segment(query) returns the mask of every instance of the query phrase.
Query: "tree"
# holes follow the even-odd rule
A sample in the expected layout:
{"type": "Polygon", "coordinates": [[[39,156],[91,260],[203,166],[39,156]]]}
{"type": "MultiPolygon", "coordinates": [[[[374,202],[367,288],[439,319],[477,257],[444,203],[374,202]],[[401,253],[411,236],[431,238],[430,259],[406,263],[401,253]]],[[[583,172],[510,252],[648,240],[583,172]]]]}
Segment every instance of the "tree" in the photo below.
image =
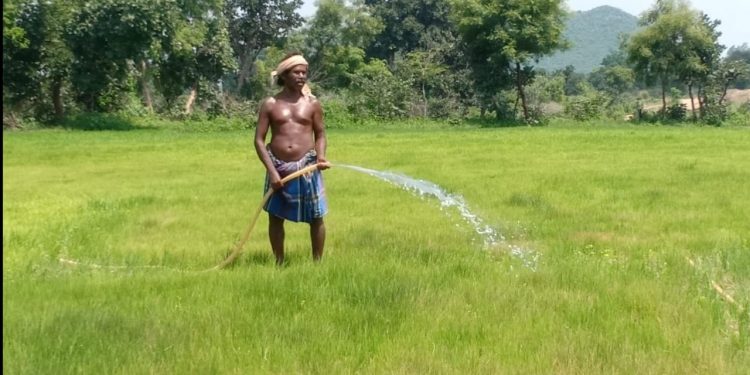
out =
{"type": "Polygon", "coordinates": [[[673,79],[678,78],[687,84],[692,93],[692,85],[708,75],[716,55],[720,52],[722,47],[716,42],[719,34],[715,31],[719,21],[712,21],[703,15],[691,9],[684,0],[657,0],[656,4],[641,17],[640,24],[643,28],[632,36],[627,44],[628,61],[634,64],[634,69],[648,82],[658,81],[661,86],[662,98],[662,113],[666,112],[666,95],[668,86],[673,79]]]}
{"type": "Polygon", "coordinates": [[[404,60],[399,65],[399,71],[403,77],[417,86],[422,100],[422,116],[426,117],[429,115],[428,110],[428,102],[431,95],[428,96],[428,92],[433,92],[436,88],[433,84],[439,80],[436,79],[447,71],[447,67],[440,63],[435,51],[415,51],[407,54],[404,60]]]}
{"type": "Polygon", "coordinates": [[[224,14],[228,23],[230,42],[237,60],[239,69],[236,87],[236,92],[241,93],[244,85],[252,73],[252,69],[259,54],[264,48],[280,43],[296,28],[302,25],[303,18],[296,12],[302,4],[302,0],[226,0],[224,7],[224,14]]]}
{"type": "Polygon", "coordinates": [[[472,84],[471,74],[465,48],[454,24],[445,29],[429,28],[422,38],[421,47],[405,54],[400,54],[394,65],[395,73],[404,79],[413,83],[416,92],[421,93],[423,110],[422,114],[426,116],[457,117],[464,116],[469,106],[475,104],[475,91],[472,84]]]}
{"type": "Polygon", "coordinates": [[[17,8],[13,0],[3,1],[3,109],[3,128],[15,128],[19,127],[18,121],[16,117],[17,104],[22,101],[20,95],[13,89],[24,86],[19,81],[29,76],[24,73],[25,69],[17,69],[20,64],[16,65],[11,65],[16,59],[14,55],[19,51],[28,47],[29,43],[24,29],[16,24],[17,14],[17,8]],[[11,67],[13,67],[13,73],[11,73],[11,67]]]}
{"type": "Polygon", "coordinates": [[[580,88],[582,82],[586,80],[586,74],[575,72],[575,66],[569,65],[562,69],[558,70],[553,73],[556,74],[561,74],[564,78],[564,92],[566,96],[582,95],[580,88]]]}
{"type": "MultiPolygon", "coordinates": [[[[32,105],[41,108],[51,103],[55,120],[64,116],[63,87],[68,81],[72,56],[63,39],[64,28],[70,21],[76,2],[60,0],[51,2],[26,1],[17,5],[12,3],[4,4],[7,12],[4,16],[4,67],[3,72],[4,96],[14,108],[23,101],[30,101],[32,105]]],[[[38,117],[44,118],[49,115],[37,112],[38,117]]]]}
{"type": "Polygon", "coordinates": [[[392,72],[415,85],[414,90],[420,93],[422,97],[418,105],[422,107],[420,111],[422,115],[445,113],[465,107],[474,99],[474,93],[469,72],[467,58],[455,24],[450,18],[451,4],[449,0],[365,0],[372,10],[372,14],[382,22],[383,27],[367,48],[367,56],[387,61],[392,72]]]}
{"type": "MultiPolygon", "coordinates": [[[[232,53],[226,21],[223,12],[223,0],[182,0],[171,21],[175,31],[162,48],[161,56],[154,60],[159,66],[158,78],[160,86],[168,105],[172,104],[177,97],[189,89],[189,94],[184,106],[184,114],[192,113],[194,103],[203,97],[211,96],[206,94],[213,94],[213,113],[224,108],[224,99],[215,97],[222,95],[217,91],[220,79],[236,66],[232,53]],[[199,87],[203,88],[204,93],[199,93],[199,87]]],[[[141,65],[146,67],[146,61],[141,65]]]]}
{"type": "Polygon", "coordinates": [[[301,31],[299,36],[303,41],[300,48],[310,64],[308,75],[310,81],[325,88],[342,88],[350,86],[352,76],[365,65],[365,49],[382,29],[382,23],[376,18],[371,16],[369,7],[359,0],[349,4],[344,0],[322,0],[318,5],[318,9],[306,27],[301,31]]]}
{"type": "Polygon", "coordinates": [[[488,0],[477,0],[461,1],[453,1],[457,26],[462,38],[467,45],[476,82],[492,81],[492,85],[481,85],[480,89],[485,90],[489,89],[495,91],[507,85],[507,78],[511,78],[522,105],[524,120],[531,121],[523,87],[533,81],[533,68],[530,63],[567,46],[562,37],[565,14],[561,0],[541,0],[537,1],[515,0],[502,1],[488,0]]]}
{"type": "Polygon", "coordinates": [[[622,34],[618,37],[620,41],[618,49],[612,51],[602,59],[601,66],[603,68],[621,67],[630,69],[634,77],[633,88],[640,89],[644,89],[648,87],[644,80],[635,72],[633,64],[628,61],[627,44],[631,35],[626,34],[622,34]]]}
{"type": "Polygon", "coordinates": [[[16,18],[17,18],[18,8],[15,0],[7,0],[3,2],[3,34],[4,42],[11,42],[20,45],[26,44],[27,43],[24,29],[15,24],[16,18]]]}
{"type": "Polygon", "coordinates": [[[405,81],[393,75],[383,60],[373,59],[358,72],[357,76],[352,77],[352,89],[348,91],[348,98],[349,112],[361,115],[360,117],[393,118],[403,117],[408,114],[408,109],[411,104],[410,100],[413,96],[410,86],[411,82],[405,81]]]}
{"type": "Polygon", "coordinates": [[[689,29],[688,37],[685,38],[684,45],[678,65],[678,76],[681,82],[687,85],[694,120],[697,120],[697,112],[695,108],[693,89],[697,84],[699,96],[699,101],[702,109],[708,105],[708,101],[700,95],[712,72],[718,68],[720,61],[720,56],[725,46],[718,44],[718,39],[722,33],[717,30],[720,24],[720,20],[712,20],[705,14],[699,12],[699,16],[701,23],[697,27],[689,29]]]}
{"type": "Polygon", "coordinates": [[[719,64],[717,69],[713,73],[710,78],[714,79],[710,82],[714,85],[717,90],[718,98],[717,104],[720,106],[724,104],[729,87],[741,80],[750,77],[750,66],[743,61],[733,60],[726,61],[726,60],[719,64]]]}
{"type": "Polygon", "coordinates": [[[383,27],[374,39],[367,49],[367,56],[382,59],[393,65],[397,54],[405,55],[416,50],[426,50],[430,35],[447,31],[451,32],[453,28],[450,21],[449,14],[450,7],[449,0],[364,0],[365,4],[371,7],[373,16],[381,20],[383,27]]]}
{"type": "Polygon", "coordinates": [[[627,67],[620,65],[603,66],[591,73],[589,80],[595,89],[605,92],[610,97],[608,107],[615,103],[623,94],[634,87],[635,81],[635,74],[633,70],[627,67]]]}
{"type": "Polygon", "coordinates": [[[158,49],[157,45],[162,44],[164,38],[172,35],[172,26],[168,17],[172,14],[173,4],[172,0],[101,0],[101,1],[82,7],[76,15],[71,27],[66,30],[66,40],[74,56],[72,67],[72,83],[86,109],[92,111],[110,111],[122,106],[123,94],[132,90],[130,79],[137,62],[148,59],[153,51],[158,49]]]}
{"type": "MultiPolygon", "coordinates": [[[[750,47],[747,42],[739,46],[733,46],[728,49],[724,62],[726,63],[735,62],[739,62],[738,67],[744,65],[746,70],[750,68],[750,47]]],[[[735,83],[735,88],[740,89],[745,89],[750,88],[750,76],[746,75],[743,77],[738,77],[735,83]]]]}
{"type": "Polygon", "coordinates": [[[24,102],[40,95],[40,81],[38,75],[42,53],[41,49],[44,39],[43,33],[39,32],[42,28],[41,6],[37,4],[31,4],[27,3],[20,6],[11,2],[3,2],[3,98],[4,108],[7,101],[11,113],[16,112],[24,102]]]}

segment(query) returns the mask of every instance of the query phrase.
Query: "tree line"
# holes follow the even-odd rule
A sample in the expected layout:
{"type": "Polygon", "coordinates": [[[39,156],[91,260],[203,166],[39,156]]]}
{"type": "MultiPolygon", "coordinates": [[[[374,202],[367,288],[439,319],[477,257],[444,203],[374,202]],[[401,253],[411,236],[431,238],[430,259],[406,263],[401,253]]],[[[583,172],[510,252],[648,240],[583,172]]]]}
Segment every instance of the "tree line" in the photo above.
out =
{"type": "Polygon", "coordinates": [[[267,77],[287,51],[301,51],[310,63],[309,77],[316,94],[326,96],[327,109],[352,119],[409,117],[462,118],[474,113],[536,124],[551,112],[544,106],[557,102],[564,115],[582,119],[633,113],[637,119],[649,117],[641,106],[642,90],[656,87],[663,108],[651,117],[685,119],[690,111],[693,120],[720,123],[730,115],[725,96],[730,87],[747,87],[750,70],[750,48],[746,45],[733,47],[723,58],[725,47],[719,44],[718,20],[711,19],[682,0],[659,0],[640,17],[641,28],[631,36],[623,36],[621,48],[602,61],[602,67],[588,75],[576,74],[573,68],[548,73],[534,67],[538,59],[570,46],[563,36],[567,13],[563,0],[319,0],[316,13],[305,21],[299,14],[302,0],[19,0],[3,1],[3,87],[4,127],[24,118],[53,123],[80,112],[123,112],[178,118],[194,116],[253,116],[258,101],[276,90],[267,77]],[[666,99],[684,92],[692,99],[691,111],[666,99]]]}

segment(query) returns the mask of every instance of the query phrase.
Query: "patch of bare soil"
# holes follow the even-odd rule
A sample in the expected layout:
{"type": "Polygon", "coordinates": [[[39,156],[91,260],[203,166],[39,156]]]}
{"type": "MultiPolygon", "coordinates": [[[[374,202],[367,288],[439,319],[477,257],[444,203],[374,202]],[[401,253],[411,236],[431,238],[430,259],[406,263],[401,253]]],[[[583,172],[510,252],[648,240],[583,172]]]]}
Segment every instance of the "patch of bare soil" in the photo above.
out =
{"type": "Polygon", "coordinates": [[[729,89],[727,93],[726,99],[731,103],[736,103],[740,104],[750,102],[750,89],[738,90],[740,89],[729,89]]]}
{"type": "MultiPolygon", "coordinates": [[[[750,89],[746,89],[742,90],[738,89],[729,89],[725,99],[728,103],[739,104],[750,102],[750,89]]],[[[643,109],[646,111],[656,111],[660,110],[662,106],[662,102],[657,102],[655,103],[649,103],[644,105],[643,109]]],[[[692,110],[691,101],[689,97],[680,99],[680,104],[685,105],[688,110],[692,110]]],[[[696,110],[700,108],[700,104],[696,97],[694,101],[695,108],[696,110]]],[[[668,106],[670,103],[668,101],[668,106]]]]}

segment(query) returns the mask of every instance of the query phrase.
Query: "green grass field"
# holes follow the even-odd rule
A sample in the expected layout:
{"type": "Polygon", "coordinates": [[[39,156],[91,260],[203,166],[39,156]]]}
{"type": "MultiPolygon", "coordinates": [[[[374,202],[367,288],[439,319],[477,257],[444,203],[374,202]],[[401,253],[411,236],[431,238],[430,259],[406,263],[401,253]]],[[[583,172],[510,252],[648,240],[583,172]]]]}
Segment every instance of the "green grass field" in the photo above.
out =
{"type": "Polygon", "coordinates": [[[312,263],[306,224],[287,224],[287,267],[275,267],[267,240],[267,218],[262,216],[237,264],[225,271],[199,272],[220,262],[244,230],[262,197],[263,170],[253,151],[251,131],[195,133],[172,130],[3,132],[3,371],[14,374],[104,373],[125,374],[367,373],[746,374],[750,366],[750,136],[747,128],[557,125],[537,128],[456,128],[329,130],[330,161],[401,173],[436,183],[449,192],[462,195],[472,211],[516,245],[540,254],[537,270],[528,269],[502,247],[488,248],[456,211],[369,176],[336,166],[324,173],[330,204],[326,253],[322,264],[312,263]],[[86,263],[78,266],[59,262],[61,257],[86,263]]]}

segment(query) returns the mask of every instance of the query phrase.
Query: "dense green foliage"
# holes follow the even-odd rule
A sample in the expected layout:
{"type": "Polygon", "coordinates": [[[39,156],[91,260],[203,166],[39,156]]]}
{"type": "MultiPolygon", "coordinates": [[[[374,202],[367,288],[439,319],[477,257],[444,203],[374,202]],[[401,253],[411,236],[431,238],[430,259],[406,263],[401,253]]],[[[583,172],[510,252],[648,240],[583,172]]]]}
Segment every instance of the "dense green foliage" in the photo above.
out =
{"type": "Polygon", "coordinates": [[[468,49],[474,81],[483,83],[478,86],[484,102],[494,102],[494,110],[499,117],[502,113],[495,95],[501,89],[511,87],[515,89],[523,111],[523,120],[529,123],[535,119],[529,111],[525,90],[526,86],[533,81],[533,69],[532,62],[565,46],[562,36],[564,15],[561,0],[547,0],[535,2],[520,1],[510,1],[500,2],[476,0],[478,1],[454,1],[454,8],[457,12],[454,16],[461,36],[468,49]]]}
{"type": "Polygon", "coordinates": [[[70,20],[71,26],[65,30],[65,38],[70,51],[74,57],[71,67],[71,80],[78,100],[86,111],[111,111],[123,108],[121,92],[127,92],[131,84],[131,64],[140,62],[148,58],[153,45],[161,45],[166,43],[159,39],[167,35],[168,21],[164,11],[167,1],[136,1],[106,0],[84,7],[70,20]]]}
{"type": "Polygon", "coordinates": [[[661,86],[662,102],[662,113],[667,110],[666,94],[672,80],[676,78],[692,83],[704,81],[710,72],[715,68],[722,48],[718,43],[718,34],[714,30],[716,24],[704,17],[702,22],[702,15],[694,10],[683,0],[657,0],[656,5],[642,16],[640,21],[643,28],[628,41],[627,49],[629,61],[634,64],[634,69],[648,82],[656,82],[661,86]]]}
{"type": "Polygon", "coordinates": [[[280,0],[276,1],[256,0],[226,0],[222,10],[228,21],[230,39],[239,67],[239,71],[236,77],[235,90],[240,93],[246,94],[242,90],[248,78],[252,76],[255,63],[259,55],[265,48],[279,44],[297,27],[301,25],[303,20],[296,10],[302,5],[302,0],[280,0]]]}
{"type": "Polygon", "coordinates": [[[744,69],[744,74],[737,78],[736,87],[740,89],[746,89],[750,88],[750,75],[747,71],[750,67],[750,46],[745,42],[742,46],[734,46],[728,49],[726,59],[727,63],[735,63],[738,69],[744,69]]]}
{"type": "Polygon", "coordinates": [[[498,120],[542,124],[556,116],[580,118],[686,119],[720,125],[743,103],[729,103],[728,89],[746,87],[750,69],[743,46],[730,48],[725,59],[719,58],[725,47],[718,44],[718,22],[680,2],[659,0],[641,21],[644,28],[615,47],[617,35],[630,25],[622,12],[605,7],[574,15],[566,24],[567,13],[559,0],[530,1],[448,0],[390,1],[376,0],[321,0],[316,13],[305,21],[298,13],[302,0],[261,1],[257,0],[105,0],[91,3],[78,0],[30,1],[4,1],[3,86],[4,128],[30,127],[35,122],[64,124],[84,112],[158,116],[164,119],[254,117],[259,101],[278,90],[268,80],[279,59],[291,51],[302,51],[311,63],[310,78],[313,91],[335,110],[347,109],[346,118],[358,120],[418,117],[458,120],[492,112],[498,120]],[[577,63],[558,69],[538,69],[538,60],[554,54],[572,42],[570,53],[601,43],[579,39],[581,34],[595,37],[611,46],[605,51],[583,52],[591,64],[602,66],[591,73],[577,63]],[[656,92],[648,91],[654,82],[661,86],[662,107],[658,114],[648,113],[656,92]],[[690,109],[677,100],[666,102],[674,88],[692,99],[690,109]],[[588,106],[587,113],[574,113],[587,98],[601,97],[602,105],[588,106]],[[582,25],[595,29],[606,22],[609,31],[578,31],[582,25]],[[557,95],[561,78],[564,96],[557,95]]]}

